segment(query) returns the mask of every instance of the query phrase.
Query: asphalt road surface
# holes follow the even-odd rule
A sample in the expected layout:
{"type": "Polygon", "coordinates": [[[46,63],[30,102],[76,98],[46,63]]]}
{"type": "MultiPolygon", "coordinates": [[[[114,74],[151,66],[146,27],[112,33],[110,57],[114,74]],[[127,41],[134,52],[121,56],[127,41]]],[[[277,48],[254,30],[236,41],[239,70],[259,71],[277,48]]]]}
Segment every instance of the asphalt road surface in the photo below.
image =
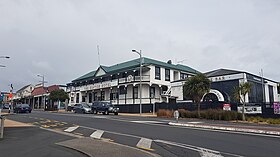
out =
{"type": "Polygon", "coordinates": [[[144,149],[163,156],[199,156],[205,157],[208,156],[219,157],[223,156],[236,157],[242,156],[263,157],[273,157],[280,156],[280,138],[278,137],[236,133],[216,131],[170,126],[166,124],[170,121],[165,119],[138,117],[117,116],[111,115],[76,114],[72,113],[54,113],[39,111],[35,111],[30,114],[23,114],[9,115],[9,119],[32,124],[45,128],[59,130],[63,132],[67,132],[81,136],[97,138],[102,138],[114,141],[114,142],[144,149]]]}

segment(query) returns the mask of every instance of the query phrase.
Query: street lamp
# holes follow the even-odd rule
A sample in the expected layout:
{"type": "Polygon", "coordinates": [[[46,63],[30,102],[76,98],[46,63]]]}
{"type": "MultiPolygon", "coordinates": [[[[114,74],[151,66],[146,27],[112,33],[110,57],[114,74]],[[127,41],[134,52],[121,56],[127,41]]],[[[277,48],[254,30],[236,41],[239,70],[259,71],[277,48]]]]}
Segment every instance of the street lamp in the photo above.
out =
{"type": "Polygon", "coordinates": [[[132,50],[132,52],[136,53],[140,56],[139,60],[140,58],[140,116],[142,113],[142,54],[140,49],[140,51],[134,50],[132,50]]]}
{"type": "Polygon", "coordinates": [[[0,56],[0,58],[10,59],[9,58],[11,57],[7,56],[0,56]]]}
{"type": "Polygon", "coordinates": [[[44,88],[44,83],[48,83],[45,81],[45,79],[44,75],[42,75],[38,74],[37,76],[42,78],[42,84],[44,88]]]}
{"type": "MultiPolygon", "coordinates": [[[[7,56],[0,56],[0,58],[9,59],[11,57],[7,56]]],[[[0,65],[0,67],[7,67],[4,65],[0,65]]]]}

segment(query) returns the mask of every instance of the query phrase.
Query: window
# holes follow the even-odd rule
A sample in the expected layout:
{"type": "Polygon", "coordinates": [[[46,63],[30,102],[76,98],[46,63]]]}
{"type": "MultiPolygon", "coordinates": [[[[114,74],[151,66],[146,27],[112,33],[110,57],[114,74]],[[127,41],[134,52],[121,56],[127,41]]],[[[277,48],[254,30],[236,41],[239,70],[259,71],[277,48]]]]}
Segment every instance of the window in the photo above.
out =
{"type": "Polygon", "coordinates": [[[85,102],[85,96],[82,96],[82,102],[85,102]]]}
{"type": "Polygon", "coordinates": [[[93,99],[94,101],[98,101],[97,92],[94,92],[93,95],[93,99]]]}
{"type": "Polygon", "coordinates": [[[150,98],[155,98],[155,87],[151,87],[150,90],[150,98]]]}
{"type": "Polygon", "coordinates": [[[127,94],[127,90],[126,90],[125,86],[122,86],[118,89],[120,89],[120,94],[127,94]]]}
{"type": "Polygon", "coordinates": [[[92,103],[92,93],[89,93],[89,103],[92,103]]]}
{"type": "Polygon", "coordinates": [[[76,96],[76,103],[79,103],[79,93],[77,93],[76,96]]]}
{"type": "Polygon", "coordinates": [[[101,91],[101,101],[104,101],[105,99],[105,91],[101,91]]]}
{"type": "Polygon", "coordinates": [[[280,93],[280,83],[277,87],[277,91],[279,95],[280,93]]]}
{"type": "Polygon", "coordinates": [[[181,73],[180,75],[180,79],[183,80],[187,79],[188,78],[188,74],[184,73],[181,73]]]}
{"type": "Polygon", "coordinates": [[[118,93],[110,93],[110,100],[116,100],[118,97],[118,93]]]}
{"type": "Polygon", "coordinates": [[[138,87],[133,87],[133,99],[138,99],[138,87]]]}
{"type": "Polygon", "coordinates": [[[155,79],[156,79],[160,80],[161,78],[161,76],[160,69],[161,71],[160,67],[155,67],[155,79]]]}
{"type": "Polygon", "coordinates": [[[170,69],[165,69],[165,81],[170,81],[170,69]]]}

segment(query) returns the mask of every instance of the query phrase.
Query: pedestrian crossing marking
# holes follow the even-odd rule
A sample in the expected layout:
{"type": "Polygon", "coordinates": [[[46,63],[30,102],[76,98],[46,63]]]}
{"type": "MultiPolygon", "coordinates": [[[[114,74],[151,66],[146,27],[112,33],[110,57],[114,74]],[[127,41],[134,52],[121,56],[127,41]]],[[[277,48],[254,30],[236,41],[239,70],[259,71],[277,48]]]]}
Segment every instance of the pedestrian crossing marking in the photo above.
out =
{"type": "Polygon", "coordinates": [[[104,132],[105,131],[99,130],[97,130],[91,134],[90,137],[97,139],[100,139],[102,136],[104,132]]]}
{"type": "Polygon", "coordinates": [[[145,149],[146,150],[153,150],[151,148],[152,140],[150,139],[145,138],[141,138],[139,142],[138,142],[136,146],[139,148],[145,149]]]}
{"type": "Polygon", "coordinates": [[[74,127],[70,127],[63,131],[68,132],[72,132],[78,128],[80,126],[76,126],[74,127]]]}

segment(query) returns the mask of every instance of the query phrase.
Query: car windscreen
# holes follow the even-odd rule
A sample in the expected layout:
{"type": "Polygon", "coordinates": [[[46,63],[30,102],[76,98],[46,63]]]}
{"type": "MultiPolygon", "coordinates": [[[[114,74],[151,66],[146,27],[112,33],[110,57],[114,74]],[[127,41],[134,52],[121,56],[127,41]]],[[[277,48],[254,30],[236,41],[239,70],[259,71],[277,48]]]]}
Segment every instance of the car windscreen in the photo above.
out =
{"type": "Polygon", "coordinates": [[[82,104],[82,106],[86,108],[90,108],[91,107],[87,104],[82,104]]]}
{"type": "Polygon", "coordinates": [[[29,107],[29,105],[27,104],[22,104],[21,107],[29,107]]]}

